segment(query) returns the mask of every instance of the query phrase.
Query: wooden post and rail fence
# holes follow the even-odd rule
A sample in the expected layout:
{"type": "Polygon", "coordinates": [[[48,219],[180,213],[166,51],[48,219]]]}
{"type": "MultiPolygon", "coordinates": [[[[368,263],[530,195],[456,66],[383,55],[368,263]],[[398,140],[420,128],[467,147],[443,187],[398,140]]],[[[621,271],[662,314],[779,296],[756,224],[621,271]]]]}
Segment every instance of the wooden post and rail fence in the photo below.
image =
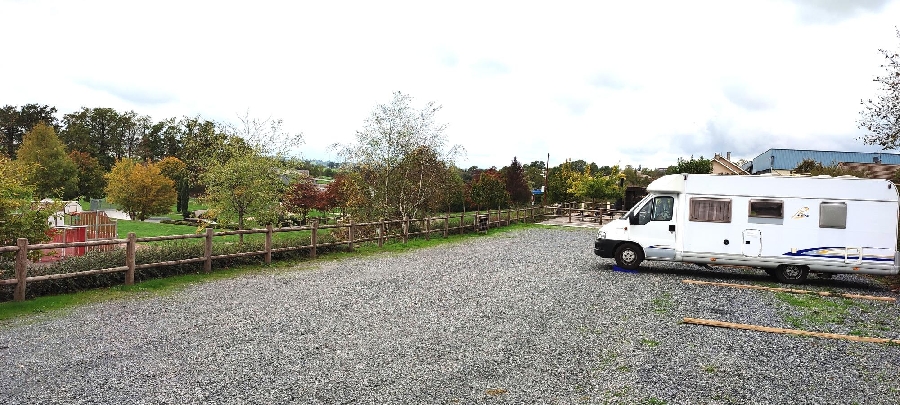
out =
{"type": "Polygon", "coordinates": [[[589,210],[549,207],[528,207],[504,210],[475,211],[469,223],[464,212],[458,216],[457,226],[450,227],[451,218],[455,220],[455,216],[448,215],[418,219],[407,218],[363,223],[348,222],[343,224],[321,225],[315,220],[311,225],[275,228],[271,226],[261,229],[238,230],[217,232],[210,228],[201,234],[196,234],[144,237],[136,237],[134,233],[129,233],[125,239],[113,238],[75,242],[29,244],[27,239],[19,238],[15,246],[0,247],[0,253],[15,252],[14,278],[0,280],[0,285],[15,285],[14,300],[21,301],[25,300],[27,283],[100,274],[125,272],[125,285],[134,284],[135,271],[155,267],[202,263],[204,273],[212,272],[212,260],[263,255],[263,262],[270,265],[273,253],[307,250],[310,258],[315,259],[319,248],[346,245],[351,251],[361,243],[372,242],[382,247],[387,239],[392,238],[406,243],[411,236],[423,236],[428,240],[432,233],[439,232],[446,238],[454,229],[462,234],[469,230],[476,232],[485,231],[491,227],[507,226],[514,222],[537,222],[552,216],[568,215],[571,222],[572,212],[578,212],[583,218],[587,212],[601,218],[607,210],[589,210]],[[113,249],[124,247],[126,254],[125,264],[121,266],[58,274],[28,276],[29,252],[81,247],[107,247],[113,249]],[[203,239],[203,256],[170,261],[136,264],[137,245],[141,243],[181,240],[203,239]],[[214,255],[213,242],[214,237],[265,233],[264,250],[214,255]],[[309,245],[274,248],[272,238],[275,233],[306,231],[311,232],[309,245]],[[319,238],[320,230],[347,228],[346,239],[323,243],[319,238]],[[411,232],[411,224],[419,223],[422,230],[411,232]],[[440,222],[442,226],[434,226],[435,221],[440,222]]]}

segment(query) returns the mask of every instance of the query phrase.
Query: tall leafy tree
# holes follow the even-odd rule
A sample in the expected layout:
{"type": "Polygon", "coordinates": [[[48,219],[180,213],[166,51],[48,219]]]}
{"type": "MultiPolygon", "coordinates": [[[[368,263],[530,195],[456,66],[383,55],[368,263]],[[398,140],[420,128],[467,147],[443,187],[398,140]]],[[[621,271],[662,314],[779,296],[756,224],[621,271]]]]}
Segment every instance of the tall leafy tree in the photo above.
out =
{"type": "Polygon", "coordinates": [[[570,192],[583,199],[588,199],[593,202],[602,201],[611,201],[624,196],[624,189],[618,185],[620,176],[618,167],[614,167],[610,174],[607,175],[591,173],[589,167],[582,173],[578,173],[573,176],[570,192]]]}
{"type": "Polygon", "coordinates": [[[27,183],[33,186],[37,197],[41,198],[50,197],[61,197],[65,199],[71,199],[78,196],[78,172],[75,164],[66,153],[63,145],[60,141],[52,127],[40,122],[24,136],[21,147],[17,150],[17,159],[23,166],[27,174],[27,183]]]}
{"type": "MultiPolygon", "coordinates": [[[[880,66],[885,69],[885,74],[874,79],[880,86],[878,95],[873,99],[862,100],[863,109],[860,113],[858,124],[859,128],[866,129],[869,133],[861,137],[865,144],[881,146],[884,150],[900,148],[900,54],[896,51],[879,49],[886,61],[880,66]]],[[[895,33],[900,39],[900,29],[895,33]]]]}
{"type": "Polygon", "coordinates": [[[181,144],[181,127],[175,118],[168,118],[150,125],[145,132],[141,133],[141,138],[138,142],[138,149],[137,156],[144,160],[158,161],[169,156],[176,157],[180,156],[181,144]]]}
{"type": "Polygon", "coordinates": [[[187,165],[179,159],[173,156],[168,156],[156,163],[162,174],[170,179],[174,182],[177,194],[176,203],[176,211],[182,214],[184,218],[189,217],[189,211],[188,207],[189,199],[189,190],[187,165]]]}
{"type": "MultiPolygon", "coordinates": [[[[242,153],[234,156],[224,162],[213,162],[203,176],[203,181],[206,186],[206,198],[212,208],[216,210],[221,218],[236,220],[239,229],[245,229],[245,220],[248,216],[275,210],[285,186],[281,179],[282,166],[279,160],[264,156],[257,153],[242,153]]],[[[239,241],[244,242],[242,236],[239,241]]]]}
{"type": "Polygon", "coordinates": [[[578,197],[571,191],[573,182],[578,172],[574,170],[571,163],[568,160],[560,165],[550,169],[548,177],[548,188],[546,191],[549,203],[560,203],[573,201],[578,197]]]}
{"type": "Polygon", "coordinates": [[[118,161],[106,176],[107,182],[106,193],[108,201],[116,205],[133,219],[142,221],[153,215],[168,214],[176,199],[176,194],[173,181],[162,174],[161,169],[151,162],[140,162],[126,158],[118,161]]]}
{"type": "Polygon", "coordinates": [[[492,168],[482,172],[470,185],[471,189],[470,193],[472,201],[476,204],[478,209],[495,207],[499,209],[509,201],[509,195],[507,191],[501,175],[496,169],[492,168]]]}
{"type": "Polygon", "coordinates": [[[444,211],[448,212],[464,211],[465,207],[466,185],[461,176],[461,170],[455,166],[446,168],[446,172],[440,176],[440,179],[435,186],[428,207],[433,212],[444,211]]]}
{"type": "Polygon", "coordinates": [[[531,191],[528,186],[523,167],[518,161],[515,156],[510,165],[502,169],[502,173],[505,181],[506,190],[510,197],[510,201],[517,206],[526,205],[531,199],[531,191]]]}
{"type": "Polygon", "coordinates": [[[105,175],[106,173],[100,165],[98,160],[86,153],[78,151],[71,151],[68,155],[77,168],[78,186],[78,194],[83,197],[88,198],[102,198],[105,194],[104,190],[106,185],[105,175]]]}
{"type": "Polygon", "coordinates": [[[25,133],[31,131],[33,127],[39,123],[43,123],[58,131],[58,124],[55,116],[56,108],[45,105],[35,104],[26,104],[19,108],[9,105],[0,108],[0,137],[2,137],[2,144],[5,154],[10,158],[14,157],[25,133]]]}
{"type": "Polygon", "coordinates": [[[524,166],[525,175],[529,188],[533,190],[536,189],[540,189],[544,184],[544,174],[546,167],[546,163],[542,161],[534,161],[524,166]]]}
{"type": "Polygon", "coordinates": [[[122,150],[124,131],[123,127],[127,125],[127,120],[123,118],[119,112],[111,108],[89,108],[83,107],[79,111],[63,115],[63,122],[64,128],[61,133],[61,138],[69,150],[78,150],[89,154],[97,159],[105,170],[109,170],[115,163],[117,157],[124,157],[122,150]]]}
{"type": "Polygon", "coordinates": [[[436,115],[441,107],[432,102],[428,103],[419,111],[412,106],[412,97],[397,91],[390,103],[378,105],[364,124],[363,129],[356,132],[356,143],[348,145],[334,145],[348,165],[362,174],[362,179],[371,191],[375,212],[370,214],[376,217],[414,216],[429,201],[431,193],[436,192],[433,186],[438,173],[444,171],[463,150],[458,145],[446,148],[445,125],[436,122],[436,115]]]}

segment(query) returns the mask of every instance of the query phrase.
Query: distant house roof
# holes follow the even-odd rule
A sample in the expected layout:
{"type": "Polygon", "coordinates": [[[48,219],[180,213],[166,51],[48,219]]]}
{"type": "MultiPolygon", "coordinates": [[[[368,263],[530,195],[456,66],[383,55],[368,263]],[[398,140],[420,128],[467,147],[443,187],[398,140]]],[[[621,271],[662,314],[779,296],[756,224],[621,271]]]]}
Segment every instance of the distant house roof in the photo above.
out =
{"type": "Polygon", "coordinates": [[[733,162],[719,154],[715,154],[712,160],[712,173],[715,174],[744,175],[750,174],[748,172],[733,162]]]}
{"type": "Polygon", "coordinates": [[[783,171],[789,171],[795,168],[805,159],[810,159],[818,162],[826,166],[836,165],[842,163],[877,163],[893,165],[900,164],[900,154],[880,152],[852,152],[782,149],[770,149],[755,157],[745,169],[753,174],[783,171]]]}

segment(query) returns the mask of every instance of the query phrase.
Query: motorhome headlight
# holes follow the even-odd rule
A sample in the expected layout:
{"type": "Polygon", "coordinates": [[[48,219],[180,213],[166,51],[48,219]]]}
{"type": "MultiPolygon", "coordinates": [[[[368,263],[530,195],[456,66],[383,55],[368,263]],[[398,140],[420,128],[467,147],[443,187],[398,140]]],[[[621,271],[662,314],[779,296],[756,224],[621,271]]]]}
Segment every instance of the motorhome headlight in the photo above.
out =
{"type": "Polygon", "coordinates": [[[597,239],[605,239],[606,237],[606,232],[601,230],[599,230],[597,235],[597,239]]]}

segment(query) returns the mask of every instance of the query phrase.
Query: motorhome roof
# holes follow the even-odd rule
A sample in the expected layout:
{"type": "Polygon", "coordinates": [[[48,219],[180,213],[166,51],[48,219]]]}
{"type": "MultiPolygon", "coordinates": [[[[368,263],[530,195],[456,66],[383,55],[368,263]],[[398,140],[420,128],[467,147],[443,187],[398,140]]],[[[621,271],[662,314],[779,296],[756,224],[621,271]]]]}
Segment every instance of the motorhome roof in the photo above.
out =
{"type": "Polygon", "coordinates": [[[808,176],[759,176],[755,175],[745,176],[698,174],[675,174],[663,176],[649,184],[646,190],[651,193],[683,193],[705,195],[738,195],[765,196],[783,198],[803,198],[854,199],[893,201],[899,200],[896,188],[890,181],[878,179],[867,179],[854,177],[808,176]]]}

